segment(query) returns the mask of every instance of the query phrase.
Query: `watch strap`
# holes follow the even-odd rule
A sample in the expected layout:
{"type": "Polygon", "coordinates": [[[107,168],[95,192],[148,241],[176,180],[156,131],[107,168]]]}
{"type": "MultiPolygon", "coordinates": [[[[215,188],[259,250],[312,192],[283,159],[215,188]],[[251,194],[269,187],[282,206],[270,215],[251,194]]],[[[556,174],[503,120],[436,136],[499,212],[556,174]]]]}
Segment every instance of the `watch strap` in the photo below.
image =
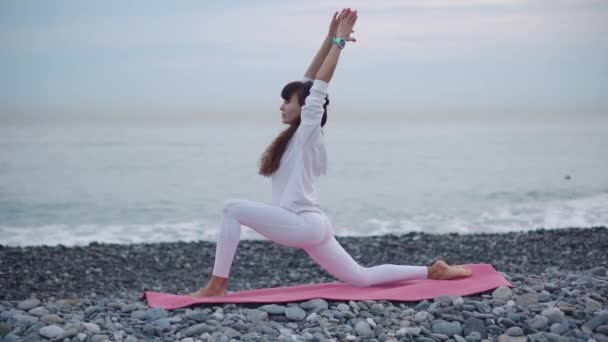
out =
{"type": "Polygon", "coordinates": [[[342,38],[340,37],[334,36],[332,40],[332,42],[336,44],[340,49],[343,49],[345,46],[346,41],[342,38]]]}

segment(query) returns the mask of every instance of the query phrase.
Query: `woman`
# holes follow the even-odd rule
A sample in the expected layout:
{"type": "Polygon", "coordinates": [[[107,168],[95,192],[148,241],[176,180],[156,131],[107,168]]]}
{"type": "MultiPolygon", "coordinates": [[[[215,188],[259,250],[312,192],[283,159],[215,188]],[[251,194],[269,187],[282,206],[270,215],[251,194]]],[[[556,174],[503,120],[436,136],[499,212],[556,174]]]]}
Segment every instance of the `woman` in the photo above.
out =
{"type": "Polygon", "coordinates": [[[315,186],[315,180],[327,170],[327,161],[322,129],[327,119],[327,106],[329,102],[326,91],[335,69],[345,41],[355,42],[356,38],[350,37],[357,18],[357,11],[343,9],[340,14],[336,12],[333,16],[328,35],[301,82],[292,82],[285,86],[281,95],[285,101],[281,107],[283,122],[291,126],[278,136],[262,155],[259,174],[272,177],[273,205],[242,199],[232,199],[225,202],[221,224],[218,232],[214,266],[211,278],[203,288],[187,295],[196,297],[221,296],[226,294],[229,273],[240,238],[241,224],[250,227],[268,239],[283,245],[303,249],[328,272],[344,282],[354,286],[363,287],[409,279],[449,279],[471,275],[471,269],[463,266],[449,266],[440,259],[432,267],[385,264],[371,267],[360,266],[342,247],[334,237],[332,224],[320,207],[315,186]]]}

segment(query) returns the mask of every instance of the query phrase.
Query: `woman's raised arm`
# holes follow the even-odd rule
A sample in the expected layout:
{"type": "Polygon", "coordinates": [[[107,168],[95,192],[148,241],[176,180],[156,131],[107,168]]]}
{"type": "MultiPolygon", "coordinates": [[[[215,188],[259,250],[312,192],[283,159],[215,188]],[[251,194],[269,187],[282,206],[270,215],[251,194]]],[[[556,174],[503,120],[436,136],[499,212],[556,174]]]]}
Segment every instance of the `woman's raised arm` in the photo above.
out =
{"type": "Polygon", "coordinates": [[[345,8],[338,15],[338,12],[335,12],[331,20],[328,32],[319,50],[313,59],[304,76],[309,79],[313,79],[319,70],[322,64],[329,52],[332,44],[332,40],[336,33],[340,19],[350,13],[350,8],[345,8]]]}
{"type": "MultiPolygon", "coordinates": [[[[316,76],[315,74],[315,79],[319,79],[329,83],[333,75],[342,49],[335,44],[332,44],[329,52],[316,76]]],[[[336,36],[342,38],[346,41],[355,41],[357,40],[349,35],[353,32],[353,27],[357,19],[357,11],[353,11],[340,18],[336,33],[336,36]]]]}

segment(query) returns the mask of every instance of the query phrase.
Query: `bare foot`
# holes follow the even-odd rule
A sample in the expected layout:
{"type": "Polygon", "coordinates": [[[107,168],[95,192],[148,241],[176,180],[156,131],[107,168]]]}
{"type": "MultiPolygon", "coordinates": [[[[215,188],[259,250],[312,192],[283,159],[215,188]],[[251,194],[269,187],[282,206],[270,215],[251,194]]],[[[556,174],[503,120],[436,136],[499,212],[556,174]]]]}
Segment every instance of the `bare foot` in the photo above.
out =
{"type": "Polygon", "coordinates": [[[471,275],[473,270],[468,267],[462,266],[450,266],[442,260],[438,260],[432,266],[428,273],[428,278],[430,279],[445,280],[462,277],[467,277],[471,275]]]}
{"type": "Polygon", "coordinates": [[[223,296],[227,294],[227,290],[225,289],[220,290],[212,289],[205,287],[191,293],[188,293],[187,296],[190,296],[199,298],[204,297],[219,296],[223,296]]]}

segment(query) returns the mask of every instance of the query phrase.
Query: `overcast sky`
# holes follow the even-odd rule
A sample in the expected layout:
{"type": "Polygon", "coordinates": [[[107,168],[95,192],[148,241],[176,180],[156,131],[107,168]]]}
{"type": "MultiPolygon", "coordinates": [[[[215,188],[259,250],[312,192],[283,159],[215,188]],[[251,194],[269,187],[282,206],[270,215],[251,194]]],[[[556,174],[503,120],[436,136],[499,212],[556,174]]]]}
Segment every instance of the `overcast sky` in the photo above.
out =
{"type": "Polygon", "coordinates": [[[326,34],[332,13],[348,6],[359,11],[354,35],[358,42],[348,44],[341,57],[329,89],[332,113],[339,117],[429,117],[441,120],[472,116],[488,119],[510,115],[526,119],[607,117],[608,110],[608,0],[430,0],[318,1],[46,1],[2,0],[0,9],[0,119],[12,121],[27,118],[33,120],[131,118],[197,119],[268,118],[280,120],[281,89],[288,82],[301,79],[326,34]]]}

